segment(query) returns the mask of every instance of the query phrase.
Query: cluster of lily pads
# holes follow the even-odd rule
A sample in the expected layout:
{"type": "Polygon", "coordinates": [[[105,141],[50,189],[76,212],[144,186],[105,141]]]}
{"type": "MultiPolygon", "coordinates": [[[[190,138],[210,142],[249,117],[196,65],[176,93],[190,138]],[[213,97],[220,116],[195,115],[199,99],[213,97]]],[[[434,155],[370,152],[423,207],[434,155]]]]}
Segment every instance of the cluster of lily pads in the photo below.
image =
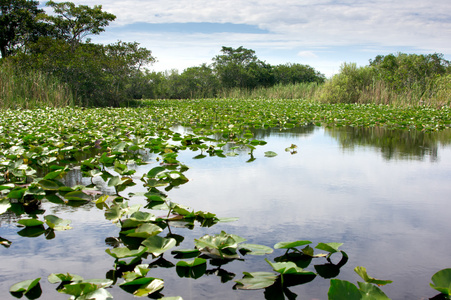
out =
{"type": "MultiPolygon", "coordinates": [[[[156,100],[141,108],[100,109],[68,108],[64,109],[4,110],[0,122],[0,215],[8,215],[16,219],[18,226],[24,227],[17,233],[25,238],[43,235],[48,239],[55,238],[55,231],[70,230],[71,221],[47,214],[40,204],[46,202],[77,207],[90,203],[103,210],[106,219],[120,226],[119,237],[110,237],[105,241],[112,247],[105,250],[114,260],[114,266],[105,279],[86,279],[74,274],[53,273],[48,276],[48,281],[55,285],[58,292],[71,295],[71,299],[110,299],[109,287],[117,284],[124,290],[136,296],[149,296],[164,299],[180,299],[180,297],[164,297],[160,292],[164,286],[164,279],[147,276],[153,266],[174,266],[171,262],[163,258],[164,253],[180,244],[185,237],[172,233],[170,226],[192,228],[197,224],[206,227],[235,219],[219,218],[212,212],[198,211],[171,201],[167,195],[170,190],[189,181],[184,172],[189,168],[177,159],[179,151],[190,150],[197,153],[194,158],[201,159],[214,156],[224,158],[238,155],[236,149],[248,151],[251,163],[256,159],[253,152],[256,147],[266,145],[265,141],[254,139],[253,130],[261,128],[277,127],[281,129],[310,124],[321,125],[382,126],[433,131],[447,128],[451,122],[449,109],[436,110],[425,107],[414,110],[371,105],[342,105],[321,104],[290,100],[279,101],[217,99],[180,101],[156,100]],[[148,191],[142,195],[124,194],[127,188],[136,184],[134,165],[157,164],[139,179],[148,191]],[[67,176],[69,172],[81,172],[86,184],[68,185],[67,176]],[[145,198],[147,204],[143,207],[132,203],[133,199],[139,196],[145,198]],[[164,217],[158,217],[149,211],[162,210],[167,212],[164,217]],[[99,181],[115,191],[108,193],[99,186],[99,181]],[[188,130],[182,133],[175,128],[179,125],[188,130]],[[159,235],[167,231],[166,237],[159,235]],[[154,260],[145,264],[146,259],[154,260]]],[[[293,295],[287,287],[311,281],[318,275],[324,278],[336,277],[348,258],[346,252],[337,249],[342,245],[335,243],[321,243],[314,247],[327,253],[316,254],[308,241],[282,242],[272,248],[262,245],[245,243],[245,238],[222,232],[214,235],[208,234],[194,240],[194,249],[176,249],[171,252],[178,261],[175,267],[179,277],[197,278],[209,273],[207,262],[218,267],[212,271],[220,274],[223,283],[232,279],[236,276],[220,267],[232,261],[242,260],[245,255],[264,255],[272,253],[274,249],[284,249],[286,254],[267,262],[274,272],[245,272],[243,278],[236,281],[235,289],[265,289],[265,295],[293,295]],[[325,258],[327,263],[314,265],[315,272],[306,269],[313,259],[325,258]],[[342,257],[338,264],[333,264],[329,257],[335,253],[341,253],[342,257]]],[[[376,285],[389,283],[369,277],[363,268],[356,271],[365,280],[357,286],[347,282],[332,278],[329,294],[330,300],[351,293],[364,298],[367,294],[378,299],[388,299],[376,285]]],[[[11,295],[33,299],[40,297],[40,278],[17,283],[10,288],[11,295]]],[[[451,275],[448,268],[433,275],[434,288],[445,294],[450,295],[451,275]]],[[[11,241],[0,237],[0,244],[9,248],[11,241]]],[[[285,150],[295,155],[297,146],[292,144],[285,150]]],[[[278,154],[267,150],[265,156],[272,157],[278,154]]]]}

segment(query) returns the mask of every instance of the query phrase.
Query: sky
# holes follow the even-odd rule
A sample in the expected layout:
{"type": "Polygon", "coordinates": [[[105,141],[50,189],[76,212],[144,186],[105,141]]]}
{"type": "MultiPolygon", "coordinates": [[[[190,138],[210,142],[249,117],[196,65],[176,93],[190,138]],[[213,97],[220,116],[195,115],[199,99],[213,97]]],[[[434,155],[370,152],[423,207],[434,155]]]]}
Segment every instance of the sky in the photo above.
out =
{"type": "Polygon", "coordinates": [[[445,59],[451,60],[451,0],[436,0],[432,1],[416,0],[260,0],[83,0],[71,1],[78,5],[102,5],[104,11],[115,14],[117,18],[98,36],[91,36],[93,42],[109,44],[120,40],[126,42],[136,41],[143,47],[149,49],[158,61],[148,68],[157,71],[176,69],[180,72],[189,67],[212,63],[212,58],[221,54],[220,49],[224,46],[236,48],[240,46],[254,50],[259,59],[273,65],[289,63],[297,63],[309,65],[329,77],[339,72],[341,64],[354,62],[361,66],[366,65],[378,55],[385,55],[398,52],[422,54],[441,53],[445,55],[445,59]]]}

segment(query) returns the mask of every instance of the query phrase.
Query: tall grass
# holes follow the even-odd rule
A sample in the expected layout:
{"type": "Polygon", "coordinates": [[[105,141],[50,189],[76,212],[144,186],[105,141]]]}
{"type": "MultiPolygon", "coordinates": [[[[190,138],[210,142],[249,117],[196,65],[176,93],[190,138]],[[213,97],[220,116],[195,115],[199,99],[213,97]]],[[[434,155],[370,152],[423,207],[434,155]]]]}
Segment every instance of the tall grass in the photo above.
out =
{"type": "Polygon", "coordinates": [[[60,83],[57,79],[37,71],[23,71],[8,62],[0,62],[0,108],[22,108],[51,107],[60,107],[69,106],[74,104],[74,97],[70,89],[67,85],[60,83]]]}
{"type": "Polygon", "coordinates": [[[314,99],[317,92],[320,88],[322,84],[312,83],[298,83],[294,84],[284,85],[280,84],[270,87],[262,87],[254,89],[242,89],[238,88],[226,89],[222,90],[217,97],[224,98],[252,98],[275,99],[314,99]]]}
{"type": "Polygon", "coordinates": [[[414,82],[408,87],[401,88],[396,88],[383,80],[377,79],[377,75],[371,67],[358,67],[354,64],[344,64],[341,69],[340,73],[329,79],[315,95],[315,100],[326,103],[345,103],[380,104],[407,107],[405,106],[429,106],[437,108],[451,105],[451,75],[437,75],[436,77],[426,78],[421,82],[414,82]]]}

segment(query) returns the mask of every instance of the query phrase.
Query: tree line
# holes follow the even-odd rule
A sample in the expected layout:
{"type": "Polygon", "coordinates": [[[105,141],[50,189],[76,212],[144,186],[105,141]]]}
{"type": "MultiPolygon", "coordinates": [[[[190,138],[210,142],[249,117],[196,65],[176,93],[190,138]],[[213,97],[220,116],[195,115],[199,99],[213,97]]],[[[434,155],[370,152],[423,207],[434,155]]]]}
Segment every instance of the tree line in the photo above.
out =
{"type": "Polygon", "coordinates": [[[106,28],[117,16],[102,10],[102,5],[87,6],[66,2],[47,1],[46,5],[54,10],[51,15],[46,14],[37,1],[21,0],[1,0],[0,5],[0,78],[19,78],[27,74],[40,74],[51,79],[44,82],[59,82],[69,89],[75,105],[86,106],[118,106],[129,99],[156,99],[211,98],[225,95],[224,91],[236,89],[250,91],[296,85],[300,83],[311,83],[319,85],[313,100],[329,102],[366,102],[387,103],[391,97],[413,93],[420,100],[438,97],[444,101],[450,97],[451,85],[451,66],[442,54],[437,53],[425,55],[397,53],[384,56],[380,55],[369,61],[369,65],[360,67],[353,63],[343,64],[339,73],[326,81],[325,76],[308,65],[290,63],[273,66],[259,59],[254,50],[241,47],[235,48],[223,46],[219,54],[212,58],[212,63],[188,68],[181,73],[177,70],[161,72],[150,71],[149,67],[156,61],[151,52],[137,42],[118,42],[105,45],[93,43],[89,37],[104,32],[106,28]],[[15,69],[15,77],[5,73],[15,69]]]}
{"type": "Polygon", "coordinates": [[[200,66],[188,68],[181,73],[175,70],[164,72],[151,72],[148,68],[155,60],[151,51],[141,46],[136,42],[130,43],[119,41],[113,44],[104,45],[92,43],[88,36],[100,34],[117,16],[103,11],[101,4],[91,7],[84,5],[77,6],[73,3],[48,1],[45,5],[53,9],[53,14],[48,15],[39,7],[39,1],[15,0],[2,0],[0,7],[0,50],[3,64],[12,64],[26,72],[38,71],[53,77],[70,86],[79,106],[118,106],[126,99],[160,98],[216,97],[221,90],[231,88],[242,88],[246,89],[301,82],[324,82],[325,77],[308,65],[290,64],[272,66],[258,59],[253,50],[242,47],[235,48],[223,47],[220,55],[215,56],[211,65],[204,64],[200,66]]]}

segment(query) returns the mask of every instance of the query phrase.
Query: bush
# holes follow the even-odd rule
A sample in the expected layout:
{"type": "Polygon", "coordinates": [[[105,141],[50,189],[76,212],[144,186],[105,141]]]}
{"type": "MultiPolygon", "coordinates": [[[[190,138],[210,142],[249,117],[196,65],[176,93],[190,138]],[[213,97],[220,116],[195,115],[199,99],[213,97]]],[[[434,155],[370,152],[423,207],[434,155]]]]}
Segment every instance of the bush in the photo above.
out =
{"type": "Polygon", "coordinates": [[[363,67],[359,67],[354,63],[344,63],[340,68],[340,73],[333,76],[330,80],[326,82],[319,96],[320,101],[332,103],[353,103],[362,102],[361,97],[365,91],[367,91],[373,87],[374,79],[374,72],[372,68],[368,66],[363,67]]]}

